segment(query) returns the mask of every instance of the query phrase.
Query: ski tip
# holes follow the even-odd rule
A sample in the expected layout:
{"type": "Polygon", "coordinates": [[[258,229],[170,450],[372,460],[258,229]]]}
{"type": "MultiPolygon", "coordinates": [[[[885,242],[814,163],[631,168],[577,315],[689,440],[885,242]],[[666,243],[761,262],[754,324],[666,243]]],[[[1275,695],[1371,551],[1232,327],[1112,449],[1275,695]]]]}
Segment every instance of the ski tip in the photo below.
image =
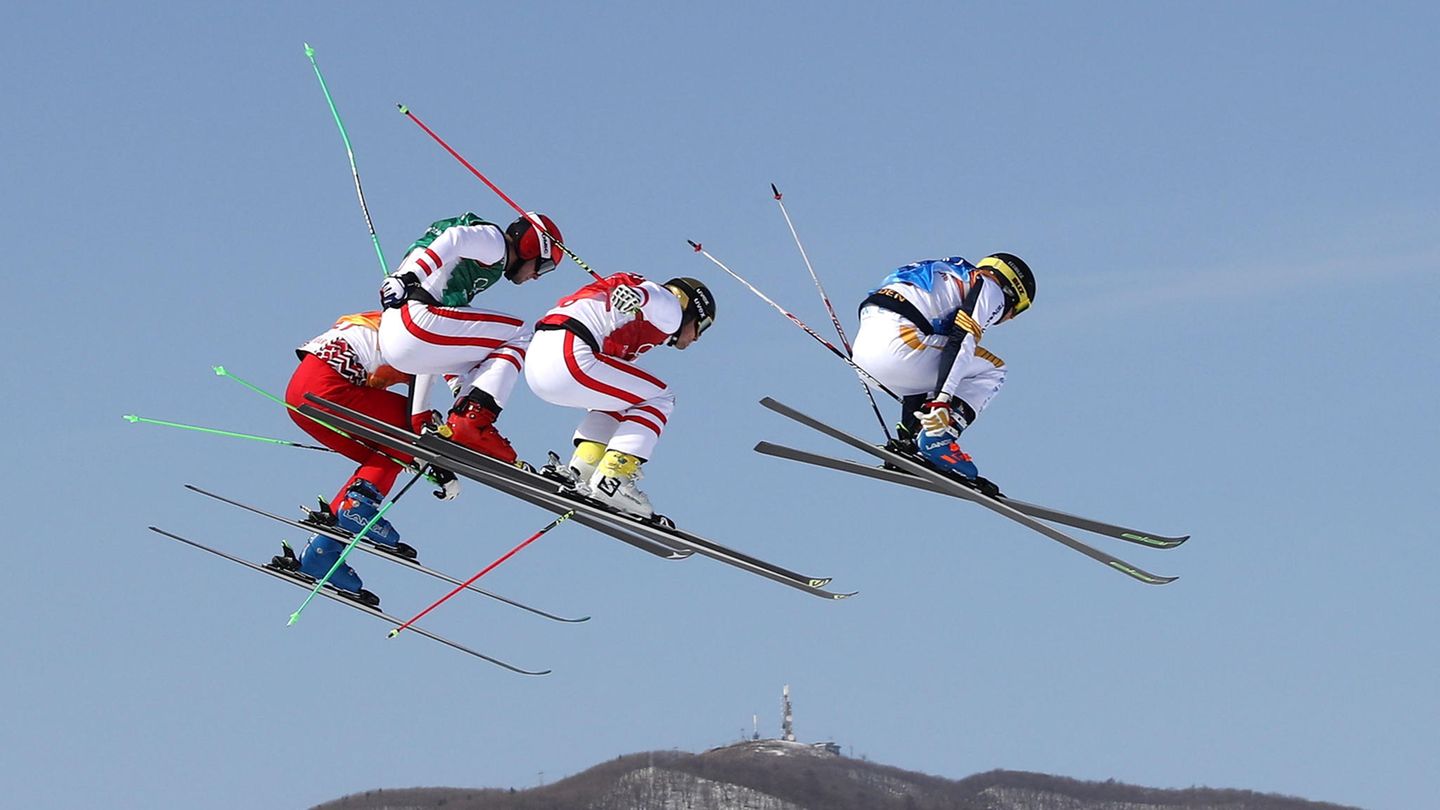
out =
{"type": "Polygon", "coordinates": [[[1156,548],[1165,549],[1173,548],[1182,544],[1189,539],[1189,535],[1175,537],[1169,536],[1160,536],[1144,535],[1131,532],[1123,532],[1118,536],[1122,539],[1156,548]]]}

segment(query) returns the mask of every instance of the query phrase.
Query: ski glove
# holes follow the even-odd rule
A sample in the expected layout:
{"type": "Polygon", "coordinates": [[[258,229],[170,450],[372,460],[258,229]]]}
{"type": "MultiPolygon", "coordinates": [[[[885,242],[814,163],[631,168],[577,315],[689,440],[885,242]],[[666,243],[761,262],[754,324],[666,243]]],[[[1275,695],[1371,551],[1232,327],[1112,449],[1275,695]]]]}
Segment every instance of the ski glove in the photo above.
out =
{"type": "Polygon", "coordinates": [[[949,432],[958,436],[968,424],[962,415],[953,410],[948,402],[938,401],[932,401],[924,404],[919,411],[915,412],[925,433],[933,437],[937,437],[949,432]]]}
{"type": "Polygon", "coordinates": [[[410,288],[418,284],[413,275],[408,273],[397,276],[388,276],[383,280],[380,290],[380,300],[383,308],[388,309],[401,307],[405,302],[410,288]]]}
{"type": "Polygon", "coordinates": [[[419,434],[424,433],[427,427],[437,427],[444,423],[444,417],[437,411],[433,410],[429,410],[411,415],[411,426],[414,433],[419,434]]]}
{"type": "Polygon", "coordinates": [[[446,470],[431,465],[430,475],[439,488],[433,491],[433,495],[440,500],[452,500],[459,495],[460,483],[454,474],[446,470]]]}
{"type": "Polygon", "coordinates": [[[609,301],[611,308],[627,315],[633,315],[641,310],[643,299],[643,292],[638,288],[626,285],[621,285],[614,288],[611,292],[609,301]]]}

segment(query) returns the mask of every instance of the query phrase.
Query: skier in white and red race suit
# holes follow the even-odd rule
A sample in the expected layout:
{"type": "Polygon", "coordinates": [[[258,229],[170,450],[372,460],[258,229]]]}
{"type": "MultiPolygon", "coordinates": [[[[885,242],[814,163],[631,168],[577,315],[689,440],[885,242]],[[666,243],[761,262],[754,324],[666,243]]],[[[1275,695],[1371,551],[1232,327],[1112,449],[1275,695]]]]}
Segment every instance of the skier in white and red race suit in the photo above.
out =
{"type": "Polygon", "coordinates": [[[516,462],[516,452],[494,426],[524,366],[532,331],[524,320],[507,314],[468,306],[474,297],[503,278],[519,285],[552,271],[563,258],[560,231],[549,217],[529,211],[504,229],[471,213],[435,222],[411,247],[397,269],[383,281],[380,293],[384,313],[379,330],[379,346],[386,360],[401,372],[418,376],[411,412],[417,418],[429,412],[425,400],[436,375],[457,375],[458,395],[440,433],[458,444],[509,463],[516,462]]]}
{"type": "Polygon", "coordinates": [[[958,445],[960,433],[975,421],[1004,383],[1007,369],[999,358],[979,345],[984,330],[1013,318],[1028,308],[1035,297],[1035,278],[1024,261],[1010,253],[995,253],[973,264],[959,257],[916,262],[896,269],[861,303],[859,328],[853,347],[853,361],[882,384],[903,397],[896,449],[905,452],[917,452],[934,467],[974,480],[979,476],[975,463],[958,445]]]}
{"type": "MultiPolygon", "coordinates": [[[[381,355],[379,344],[380,311],[343,315],[333,327],[295,349],[300,362],[287,387],[285,398],[290,416],[301,429],[323,445],[360,464],[328,505],[340,529],[355,535],[376,515],[403,467],[413,461],[408,455],[372,446],[344,435],[292,409],[308,403],[304,395],[311,393],[393,425],[419,431],[416,422],[428,418],[428,412],[412,419],[407,396],[387,389],[401,383],[413,385],[414,377],[397,371],[381,355]]],[[[317,579],[323,578],[346,545],[324,535],[314,534],[300,557],[300,570],[317,579]]],[[[386,518],[379,519],[364,535],[397,555],[415,558],[415,549],[400,541],[400,535],[386,518]]],[[[361,595],[362,580],[348,564],[342,564],[329,581],[339,589],[361,595]]],[[[453,474],[433,468],[431,473],[440,487],[434,495],[448,501],[458,495],[459,485],[453,474]]]]}
{"type": "Polygon", "coordinates": [[[715,298],[704,284],[693,278],[674,278],[662,285],[633,274],[619,273],[587,285],[559,301],[537,324],[524,374],[533,393],[549,403],[588,410],[573,436],[574,452],[568,464],[546,468],[576,491],[624,512],[647,519],[655,514],[647,495],[636,487],[641,465],[650,458],[675,406],[675,396],[669,386],[632,363],[643,353],[663,343],[684,351],[715,321],[715,298]]]}

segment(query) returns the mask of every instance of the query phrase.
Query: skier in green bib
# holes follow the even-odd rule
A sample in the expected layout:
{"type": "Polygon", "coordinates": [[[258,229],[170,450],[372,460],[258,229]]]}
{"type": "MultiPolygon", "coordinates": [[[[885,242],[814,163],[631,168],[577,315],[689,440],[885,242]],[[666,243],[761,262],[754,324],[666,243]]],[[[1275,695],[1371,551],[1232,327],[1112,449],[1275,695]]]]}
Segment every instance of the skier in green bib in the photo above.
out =
{"type": "Polygon", "coordinates": [[[521,372],[533,330],[525,320],[504,313],[470,307],[471,299],[503,278],[519,285],[552,271],[563,258],[560,232],[550,217],[530,211],[503,228],[471,213],[433,223],[421,238],[412,244],[398,268],[384,279],[379,293],[384,310],[379,331],[380,352],[397,371],[417,376],[411,415],[426,413],[428,391],[435,376],[453,377],[459,394],[445,422],[450,440],[476,451],[514,464],[516,453],[494,425],[521,372]]]}

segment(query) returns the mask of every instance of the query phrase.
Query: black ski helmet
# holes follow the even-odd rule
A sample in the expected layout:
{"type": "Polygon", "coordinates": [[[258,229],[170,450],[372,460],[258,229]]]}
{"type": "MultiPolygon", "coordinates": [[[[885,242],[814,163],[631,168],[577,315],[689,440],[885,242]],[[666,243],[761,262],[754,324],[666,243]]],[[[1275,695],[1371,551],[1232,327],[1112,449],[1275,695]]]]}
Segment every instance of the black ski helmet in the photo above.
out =
{"type": "Polygon", "coordinates": [[[715,303],[713,295],[703,283],[696,279],[688,277],[677,277],[665,282],[665,286],[676,295],[681,304],[683,313],[682,326],[685,320],[692,319],[697,323],[697,337],[713,324],[715,316],[715,303]]]}
{"type": "Polygon", "coordinates": [[[563,238],[557,226],[548,216],[534,212],[528,212],[515,220],[506,228],[505,233],[511,240],[517,256],[522,262],[532,259],[537,259],[535,274],[538,277],[554,269],[564,257],[561,245],[563,238]],[[542,227],[538,229],[535,224],[537,220],[542,227]]]}
{"type": "Polygon", "coordinates": [[[975,266],[992,270],[998,278],[1004,291],[1007,308],[1010,309],[1013,317],[1028,309],[1035,297],[1036,287],[1035,279],[1028,265],[1021,259],[1013,254],[1000,252],[987,256],[975,266]]]}

